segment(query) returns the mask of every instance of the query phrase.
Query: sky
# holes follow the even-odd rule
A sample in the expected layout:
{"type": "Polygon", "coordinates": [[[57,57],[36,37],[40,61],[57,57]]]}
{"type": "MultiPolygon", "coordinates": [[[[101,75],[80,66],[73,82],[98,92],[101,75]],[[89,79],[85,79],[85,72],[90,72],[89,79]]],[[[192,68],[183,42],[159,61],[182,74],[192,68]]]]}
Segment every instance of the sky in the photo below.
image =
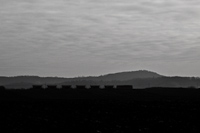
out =
{"type": "Polygon", "coordinates": [[[0,76],[7,76],[28,75],[49,76],[70,77],[85,76],[96,76],[104,74],[124,71],[147,70],[157,72],[164,75],[171,76],[200,76],[200,0],[0,0],[0,76]]]}

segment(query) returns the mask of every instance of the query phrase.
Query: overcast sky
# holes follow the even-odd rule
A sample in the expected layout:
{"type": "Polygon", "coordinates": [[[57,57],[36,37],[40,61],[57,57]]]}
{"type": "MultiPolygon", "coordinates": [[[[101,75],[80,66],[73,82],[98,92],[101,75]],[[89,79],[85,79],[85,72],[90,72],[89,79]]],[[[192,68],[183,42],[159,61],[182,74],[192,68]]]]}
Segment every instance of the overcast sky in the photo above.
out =
{"type": "Polygon", "coordinates": [[[200,76],[200,0],[0,0],[0,76],[30,75],[71,77],[78,76],[98,75],[116,72],[127,71],[132,71],[144,69],[160,73],[165,75],[194,76],[200,76]]]}

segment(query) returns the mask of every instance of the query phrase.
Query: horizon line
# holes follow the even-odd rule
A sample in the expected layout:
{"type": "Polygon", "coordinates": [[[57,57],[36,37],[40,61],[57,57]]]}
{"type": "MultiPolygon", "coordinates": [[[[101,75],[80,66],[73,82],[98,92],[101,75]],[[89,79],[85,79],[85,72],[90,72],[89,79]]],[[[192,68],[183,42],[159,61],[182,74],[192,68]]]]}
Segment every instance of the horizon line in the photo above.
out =
{"type": "Polygon", "coordinates": [[[48,78],[70,78],[68,79],[73,78],[80,78],[95,77],[105,76],[107,75],[116,74],[130,72],[136,72],[143,71],[155,73],[163,77],[191,77],[200,78],[200,76],[185,76],[181,75],[183,76],[175,75],[171,76],[167,75],[168,76],[161,74],[160,74],[154,71],[143,69],[139,69],[141,70],[135,70],[129,71],[131,70],[127,71],[129,70],[125,71],[121,71],[108,73],[106,74],[96,75],[90,76],[92,75],[82,76],[67,77],[63,76],[47,76],[31,75],[32,74],[28,75],[22,75],[6,76],[0,76],[1,77],[13,78],[16,77],[33,77],[48,78]]]}

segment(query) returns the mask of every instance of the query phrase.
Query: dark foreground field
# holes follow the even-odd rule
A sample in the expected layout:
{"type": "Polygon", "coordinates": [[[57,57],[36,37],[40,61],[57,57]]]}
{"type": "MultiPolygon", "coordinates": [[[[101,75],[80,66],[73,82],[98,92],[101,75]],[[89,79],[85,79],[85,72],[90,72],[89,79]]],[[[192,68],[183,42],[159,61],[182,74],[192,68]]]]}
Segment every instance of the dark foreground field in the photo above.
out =
{"type": "Polygon", "coordinates": [[[54,90],[48,91],[40,90],[36,91],[32,90],[9,90],[0,92],[1,99],[0,104],[1,113],[0,115],[1,129],[6,129],[7,131],[18,132],[48,132],[50,131],[57,132],[65,131],[72,132],[105,133],[142,132],[199,132],[200,126],[200,119],[199,115],[200,111],[200,91],[193,89],[190,90],[186,89],[160,89],[135,90],[54,90]]]}

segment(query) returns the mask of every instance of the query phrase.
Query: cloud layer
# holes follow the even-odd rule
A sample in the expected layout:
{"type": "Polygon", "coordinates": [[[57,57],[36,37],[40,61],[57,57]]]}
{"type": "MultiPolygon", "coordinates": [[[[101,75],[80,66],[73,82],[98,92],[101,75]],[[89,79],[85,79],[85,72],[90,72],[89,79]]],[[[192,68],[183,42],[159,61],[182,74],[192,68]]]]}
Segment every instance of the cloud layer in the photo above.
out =
{"type": "Polygon", "coordinates": [[[17,75],[26,74],[46,76],[63,76],[67,77],[85,75],[97,75],[112,72],[128,70],[147,69],[157,71],[162,74],[173,75],[189,75],[200,76],[199,67],[200,47],[199,43],[200,39],[200,2],[193,0],[188,1],[184,0],[111,0],[42,0],[0,0],[2,4],[0,6],[0,71],[0,75],[17,75]]]}

